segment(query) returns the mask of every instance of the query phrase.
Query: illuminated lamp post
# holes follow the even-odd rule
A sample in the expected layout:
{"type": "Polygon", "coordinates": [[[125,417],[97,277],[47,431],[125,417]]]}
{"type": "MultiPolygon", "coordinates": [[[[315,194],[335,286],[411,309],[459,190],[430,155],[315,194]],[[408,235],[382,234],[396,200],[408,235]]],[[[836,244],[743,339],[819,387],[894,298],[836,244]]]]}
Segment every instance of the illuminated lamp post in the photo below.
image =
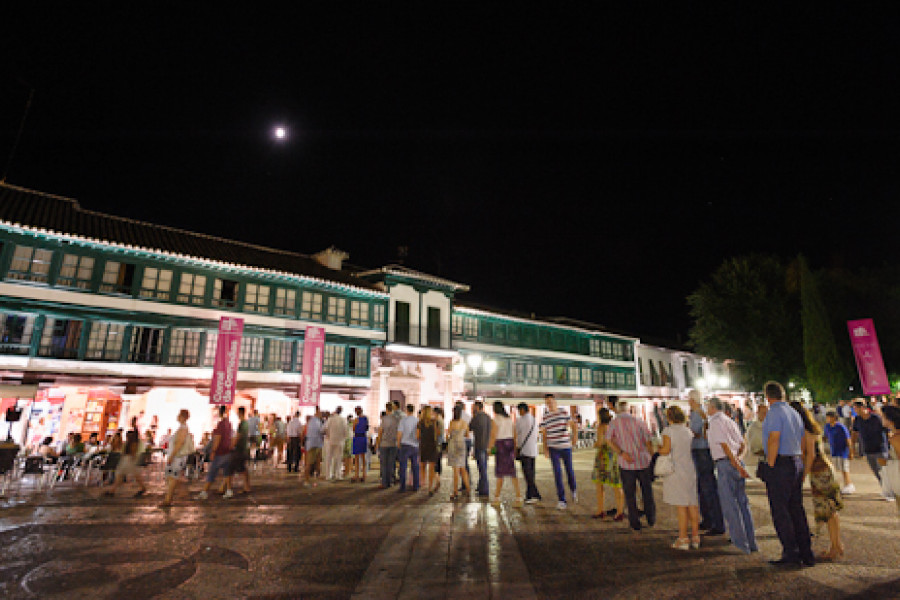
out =
{"type": "Polygon", "coordinates": [[[480,354],[476,353],[466,355],[465,362],[461,361],[455,364],[453,368],[455,373],[459,376],[465,378],[466,371],[470,371],[473,385],[473,398],[477,400],[477,385],[479,378],[492,376],[497,371],[497,365],[496,361],[490,360],[484,360],[480,354]]]}

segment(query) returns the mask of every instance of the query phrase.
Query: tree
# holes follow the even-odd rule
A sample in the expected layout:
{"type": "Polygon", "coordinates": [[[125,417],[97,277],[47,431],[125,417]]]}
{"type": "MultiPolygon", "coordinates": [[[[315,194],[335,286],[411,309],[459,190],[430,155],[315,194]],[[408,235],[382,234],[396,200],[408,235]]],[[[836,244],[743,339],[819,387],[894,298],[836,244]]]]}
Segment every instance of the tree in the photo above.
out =
{"type": "Polygon", "coordinates": [[[687,299],[694,322],[689,334],[690,344],[701,353],[724,359],[732,358],[738,361],[744,384],[753,389],[761,389],[766,380],[772,379],[784,382],[804,373],[797,286],[787,267],[777,256],[754,254],[727,259],[714,273],[710,281],[704,282],[687,299]]]}
{"type": "Polygon", "coordinates": [[[798,259],[801,295],[801,318],[803,338],[803,353],[806,372],[806,383],[816,402],[836,402],[847,389],[850,378],[845,362],[840,357],[826,307],[819,290],[816,278],[810,270],[806,259],[801,255],[798,259]]]}

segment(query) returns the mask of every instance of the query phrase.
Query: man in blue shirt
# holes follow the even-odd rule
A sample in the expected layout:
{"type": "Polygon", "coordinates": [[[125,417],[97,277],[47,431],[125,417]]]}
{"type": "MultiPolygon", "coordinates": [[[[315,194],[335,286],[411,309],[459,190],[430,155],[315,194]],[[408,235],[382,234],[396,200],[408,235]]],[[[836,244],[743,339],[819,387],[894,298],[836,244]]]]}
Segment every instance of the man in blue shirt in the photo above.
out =
{"type": "Polygon", "coordinates": [[[691,411],[689,421],[690,428],[694,435],[691,445],[691,452],[696,472],[699,502],[701,517],[700,529],[707,530],[708,535],[724,535],[725,527],[718,491],[718,486],[714,471],[714,463],[712,459],[706,434],[706,418],[701,405],[701,396],[698,390],[691,390],[688,394],[691,411]]]}
{"type": "Polygon", "coordinates": [[[804,476],[801,455],[801,445],[804,429],[800,415],[784,401],[785,395],[783,387],[778,382],[767,382],[764,392],[770,406],[762,428],[766,461],[760,464],[760,477],[765,483],[774,526],[783,548],[782,557],[769,563],[779,566],[811,566],[815,564],[807,518],[803,505],[802,486],[804,476]]]}
{"type": "Polygon", "coordinates": [[[855,487],[850,479],[850,460],[851,436],[846,426],[838,420],[838,415],[836,411],[829,411],[826,415],[826,424],[824,430],[824,436],[829,445],[832,461],[835,471],[843,474],[844,485],[841,491],[845,495],[855,493],[855,487]]]}
{"type": "Polygon", "coordinates": [[[399,492],[404,492],[406,488],[408,462],[412,462],[413,480],[412,492],[418,491],[420,483],[419,448],[417,433],[418,420],[414,413],[415,407],[411,404],[406,406],[407,415],[400,421],[397,431],[397,442],[400,447],[399,456],[400,469],[399,486],[399,492]]]}

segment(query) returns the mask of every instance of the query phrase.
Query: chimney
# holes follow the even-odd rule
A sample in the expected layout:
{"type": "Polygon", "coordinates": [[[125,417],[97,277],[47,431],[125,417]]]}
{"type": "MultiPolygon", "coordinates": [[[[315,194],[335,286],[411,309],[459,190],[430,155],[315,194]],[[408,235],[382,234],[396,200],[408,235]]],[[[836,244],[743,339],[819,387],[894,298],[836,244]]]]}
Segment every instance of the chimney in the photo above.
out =
{"type": "Polygon", "coordinates": [[[349,254],[332,246],[313,255],[313,258],[322,265],[333,270],[341,270],[343,261],[349,259],[349,254]]]}

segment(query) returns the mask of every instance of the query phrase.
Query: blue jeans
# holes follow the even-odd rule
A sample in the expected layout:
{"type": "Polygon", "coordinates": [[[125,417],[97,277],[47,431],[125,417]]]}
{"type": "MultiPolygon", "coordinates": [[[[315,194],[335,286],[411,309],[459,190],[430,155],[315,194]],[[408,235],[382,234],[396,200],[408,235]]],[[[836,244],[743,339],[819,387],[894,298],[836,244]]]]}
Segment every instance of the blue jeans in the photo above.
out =
{"type": "Polygon", "coordinates": [[[745,553],[749,553],[758,550],[755,538],[754,525],[745,488],[745,480],[727,458],[715,462],[717,474],[720,503],[726,525],[733,545],[745,553]]]}
{"type": "Polygon", "coordinates": [[[561,503],[566,501],[562,477],[560,461],[564,462],[569,487],[573,495],[576,491],[576,483],[572,461],[572,452],[571,448],[560,449],[550,448],[549,451],[551,464],[552,466],[558,499],[561,503]]]}
{"type": "Polygon", "coordinates": [[[474,449],[474,456],[479,472],[479,477],[476,489],[477,493],[482,496],[487,496],[489,493],[487,455],[487,450],[482,450],[474,449]]]}
{"type": "Polygon", "coordinates": [[[720,505],[718,489],[714,472],[714,464],[708,447],[700,449],[692,449],[691,453],[696,470],[701,521],[714,530],[724,531],[724,522],[720,505]]]}
{"type": "Polygon", "coordinates": [[[413,472],[413,491],[418,491],[420,484],[420,476],[419,453],[418,447],[407,444],[402,444],[399,451],[400,471],[399,489],[403,492],[406,488],[406,483],[408,462],[411,461],[413,472]]]}
{"type": "Polygon", "coordinates": [[[395,464],[397,460],[398,452],[398,448],[394,446],[392,447],[380,447],[379,452],[381,483],[384,487],[390,487],[391,483],[394,478],[395,464]]]}

